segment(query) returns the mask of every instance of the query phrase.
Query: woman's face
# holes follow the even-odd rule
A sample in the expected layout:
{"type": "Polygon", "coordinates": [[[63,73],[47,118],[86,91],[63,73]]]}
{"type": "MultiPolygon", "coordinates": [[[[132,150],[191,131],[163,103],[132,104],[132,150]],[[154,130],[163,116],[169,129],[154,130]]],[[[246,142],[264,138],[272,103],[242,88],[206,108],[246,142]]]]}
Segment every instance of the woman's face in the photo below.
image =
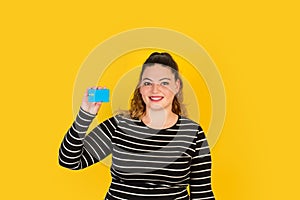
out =
{"type": "Polygon", "coordinates": [[[140,86],[140,92],[142,96],[143,100],[146,105],[146,109],[159,110],[166,110],[164,111],[172,110],[172,104],[174,97],[178,92],[180,88],[180,79],[175,80],[175,76],[170,67],[163,66],[159,64],[154,64],[154,65],[146,67],[142,75],[140,86]]]}

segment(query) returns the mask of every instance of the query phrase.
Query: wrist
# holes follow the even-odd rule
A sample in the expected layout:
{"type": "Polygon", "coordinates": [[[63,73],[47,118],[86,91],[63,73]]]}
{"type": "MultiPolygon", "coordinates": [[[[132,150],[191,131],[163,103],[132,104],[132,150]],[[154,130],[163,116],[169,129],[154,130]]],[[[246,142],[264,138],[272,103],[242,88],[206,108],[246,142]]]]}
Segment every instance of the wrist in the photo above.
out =
{"type": "Polygon", "coordinates": [[[96,115],[93,114],[86,111],[81,107],[80,108],[80,109],[76,118],[76,121],[83,125],[84,126],[89,126],[95,117],[96,115]]]}

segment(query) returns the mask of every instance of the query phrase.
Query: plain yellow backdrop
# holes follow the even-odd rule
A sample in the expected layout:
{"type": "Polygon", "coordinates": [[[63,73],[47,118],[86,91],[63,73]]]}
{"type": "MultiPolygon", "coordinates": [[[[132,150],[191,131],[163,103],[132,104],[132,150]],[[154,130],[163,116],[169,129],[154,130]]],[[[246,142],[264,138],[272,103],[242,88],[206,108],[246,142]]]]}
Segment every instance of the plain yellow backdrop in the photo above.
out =
{"type": "MultiPolygon", "coordinates": [[[[88,199],[93,200],[102,199],[108,188],[110,180],[109,169],[100,163],[81,171],[73,171],[62,168],[58,165],[58,148],[65,133],[73,121],[72,100],[73,85],[82,62],[95,47],[111,36],[130,29],[148,27],[158,27],[172,29],[191,37],[204,47],[217,65],[225,85],[227,99],[226,104],[227,114],[222,134],[212,151],[213,163],[213,188],[217,199],[234,200],[299,199],[298,185],[299,175],[299,101],[299,50],[300,42],[299,19],[299,5],[296,0],[276,1],[240,1],[234,0],[220,1],[151,1],[55,1],[3,1],[0,6],[1,34],[0,40],[1,56],[1,146],[1,199],[88,199]]],[[[207,128],[207,119],[203,119],[204,128],[207,128]]],[[[205,112],[209,117],[209,108],[205,112]]]]}

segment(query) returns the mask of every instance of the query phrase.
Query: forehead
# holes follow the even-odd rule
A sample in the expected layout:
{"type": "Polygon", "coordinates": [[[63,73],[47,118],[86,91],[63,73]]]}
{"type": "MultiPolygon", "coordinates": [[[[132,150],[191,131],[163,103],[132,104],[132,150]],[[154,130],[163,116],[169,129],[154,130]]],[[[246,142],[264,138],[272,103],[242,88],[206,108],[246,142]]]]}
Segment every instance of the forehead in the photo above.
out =
{"type": "Polygon", "coordinates": [[[164,66],[160,64],[154,64],[154,65],[146,67],[142,75],[142,79],[145,78],[149,78],[153,80],[158,80],[162,78],[174,78],[174,74],[172,72],[173,69],[167,66],[164,66]]]}

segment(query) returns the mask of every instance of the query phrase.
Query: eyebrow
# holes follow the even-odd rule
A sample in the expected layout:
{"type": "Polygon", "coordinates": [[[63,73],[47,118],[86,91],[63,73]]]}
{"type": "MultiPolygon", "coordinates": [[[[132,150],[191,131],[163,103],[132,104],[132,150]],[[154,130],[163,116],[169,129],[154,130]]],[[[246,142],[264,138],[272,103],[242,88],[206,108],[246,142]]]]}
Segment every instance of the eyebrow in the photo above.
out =
{"type": "MultiPolygon", "coordinates": [[[[165,79],[170,80],[172,79],[169,78],[162,78],[158,81],[161,81],[165,79]]],[[[149,78],[145,78],[142,80],[148,80],[153,81],[153,80],[149,78]]]]}

